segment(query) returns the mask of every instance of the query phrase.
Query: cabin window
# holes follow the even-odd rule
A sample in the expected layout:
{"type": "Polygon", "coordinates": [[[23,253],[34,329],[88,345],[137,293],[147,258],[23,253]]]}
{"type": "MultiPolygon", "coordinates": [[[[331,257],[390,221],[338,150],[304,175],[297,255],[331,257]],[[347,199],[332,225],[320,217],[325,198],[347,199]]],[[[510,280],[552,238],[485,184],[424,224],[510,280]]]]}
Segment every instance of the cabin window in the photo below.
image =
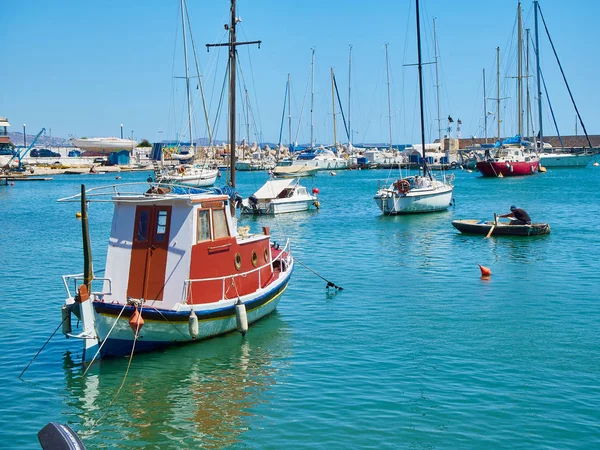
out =
{"type": "Polygon", "coordinates": [[[150,211],[146,209],[147,210],[141,210],[138,217],[138,221],[136,235],[136,242],[142,242],[147,241],[148,237],[149,219],[150,211]]]}
{"type": "Polygon", "coordinates": [[[210,230],[209,209],[203,209],[198,211],[197,232],[197,242],[201,242],[210,240],[210,230]]]}
{"type": "Polygon", "coordinates": [[[224,209],[213,209],[213,224],[214,240],[230,236],[229,233],[226,215],[224,209]]]}
{"type": "Polygon", "coordinates": [[[157,242],[164,242],[167,228],[168,218],[168,211],[164,210],[158,210],[157,224],[155,240],[157,242]]]}

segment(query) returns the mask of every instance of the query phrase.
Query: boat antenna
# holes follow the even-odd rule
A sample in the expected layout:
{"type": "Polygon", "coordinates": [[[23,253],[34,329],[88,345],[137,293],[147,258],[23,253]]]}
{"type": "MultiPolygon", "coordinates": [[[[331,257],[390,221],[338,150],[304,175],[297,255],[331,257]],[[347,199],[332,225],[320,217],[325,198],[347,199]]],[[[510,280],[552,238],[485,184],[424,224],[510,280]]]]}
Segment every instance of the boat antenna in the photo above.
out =
{"type": "Polygon", "coordinates": [[[425,148],[425,140],[424,117],[424,110],[423,106],[424,102],[423,97],[422,66],[421,43],[420,25],[419,10],[419,0],[416,0],[416,7],[417,39],[418,61],[419,86],[420,106],[421,134],[422,151],[423,163],[423,176],[427,176],[429,174],[430,179],[432,174],[430,174],[427,166],[425,148]]]}
{"type": "Polygon", "coordinates": [[[206,44],[207,50],[211,47],[220,47],[227,46],[229,51],[229,130],[230,152],[230,184],[234,189],[236,184],[235,175],[235,158],[236,144],[235,140],[236,132],[235,128],[236,104],[236,51],[237,46],[255,44],[260,48],[261,40],[254,41],[236,42],[236,24],[242,20],[236,17],[236,0],[231,0],[231,20],[229,25],[225,24],[225,28],[229,31],[229,43],[206,44]]]}

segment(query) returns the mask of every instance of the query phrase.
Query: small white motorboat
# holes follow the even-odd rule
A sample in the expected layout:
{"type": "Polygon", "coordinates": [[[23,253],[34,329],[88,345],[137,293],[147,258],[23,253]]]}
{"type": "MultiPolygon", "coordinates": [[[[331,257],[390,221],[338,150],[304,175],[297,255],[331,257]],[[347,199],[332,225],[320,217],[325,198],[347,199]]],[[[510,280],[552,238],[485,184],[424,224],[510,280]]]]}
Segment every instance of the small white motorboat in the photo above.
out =
{"type": "Polygon", "coordinates": [[[267,181],[263,186],[247,199],[243,199],[241,212],[245,214],[266,214],[270,215],[274,214],[304,211],[311,209],[312,207],[319,208],[320,205],[316,195],[320,192],[315,187],[310,194],[305,187],[299,184],[299,178],[292,179],[275,179],[267,181]]]}

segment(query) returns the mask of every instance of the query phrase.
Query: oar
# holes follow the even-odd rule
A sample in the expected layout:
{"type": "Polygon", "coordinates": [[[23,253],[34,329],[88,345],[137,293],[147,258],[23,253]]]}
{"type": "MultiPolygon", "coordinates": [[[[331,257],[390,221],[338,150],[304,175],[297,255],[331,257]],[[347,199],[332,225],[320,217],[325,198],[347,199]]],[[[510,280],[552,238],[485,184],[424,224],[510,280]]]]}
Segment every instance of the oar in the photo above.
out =
{"type": "Polygon", "coordinates": [[[496,213],[494,213],[494,223],[486,236],[486,238],[492,237],[491,236],[498,222],[498,218],[496,213]]]}

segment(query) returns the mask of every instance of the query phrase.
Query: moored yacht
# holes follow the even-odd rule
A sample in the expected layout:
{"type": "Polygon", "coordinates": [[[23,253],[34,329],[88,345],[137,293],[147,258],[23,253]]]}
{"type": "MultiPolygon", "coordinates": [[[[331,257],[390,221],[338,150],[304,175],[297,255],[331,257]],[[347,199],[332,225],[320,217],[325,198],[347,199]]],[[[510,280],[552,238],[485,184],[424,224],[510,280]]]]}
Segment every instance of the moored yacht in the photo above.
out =
{"type": "Polygon", "coordinates": [[[522,176],[535,174],[538,171],[540,162],[537,154],[528,142],[523,142],[520,135],[516,135],[515,137],[503,140],[501,144],[497,144],[494,150],[491,150],[490,154],[486,156],[486,160],[477,162],[476,167],[484,177],[515,176],[522,176]]]}

